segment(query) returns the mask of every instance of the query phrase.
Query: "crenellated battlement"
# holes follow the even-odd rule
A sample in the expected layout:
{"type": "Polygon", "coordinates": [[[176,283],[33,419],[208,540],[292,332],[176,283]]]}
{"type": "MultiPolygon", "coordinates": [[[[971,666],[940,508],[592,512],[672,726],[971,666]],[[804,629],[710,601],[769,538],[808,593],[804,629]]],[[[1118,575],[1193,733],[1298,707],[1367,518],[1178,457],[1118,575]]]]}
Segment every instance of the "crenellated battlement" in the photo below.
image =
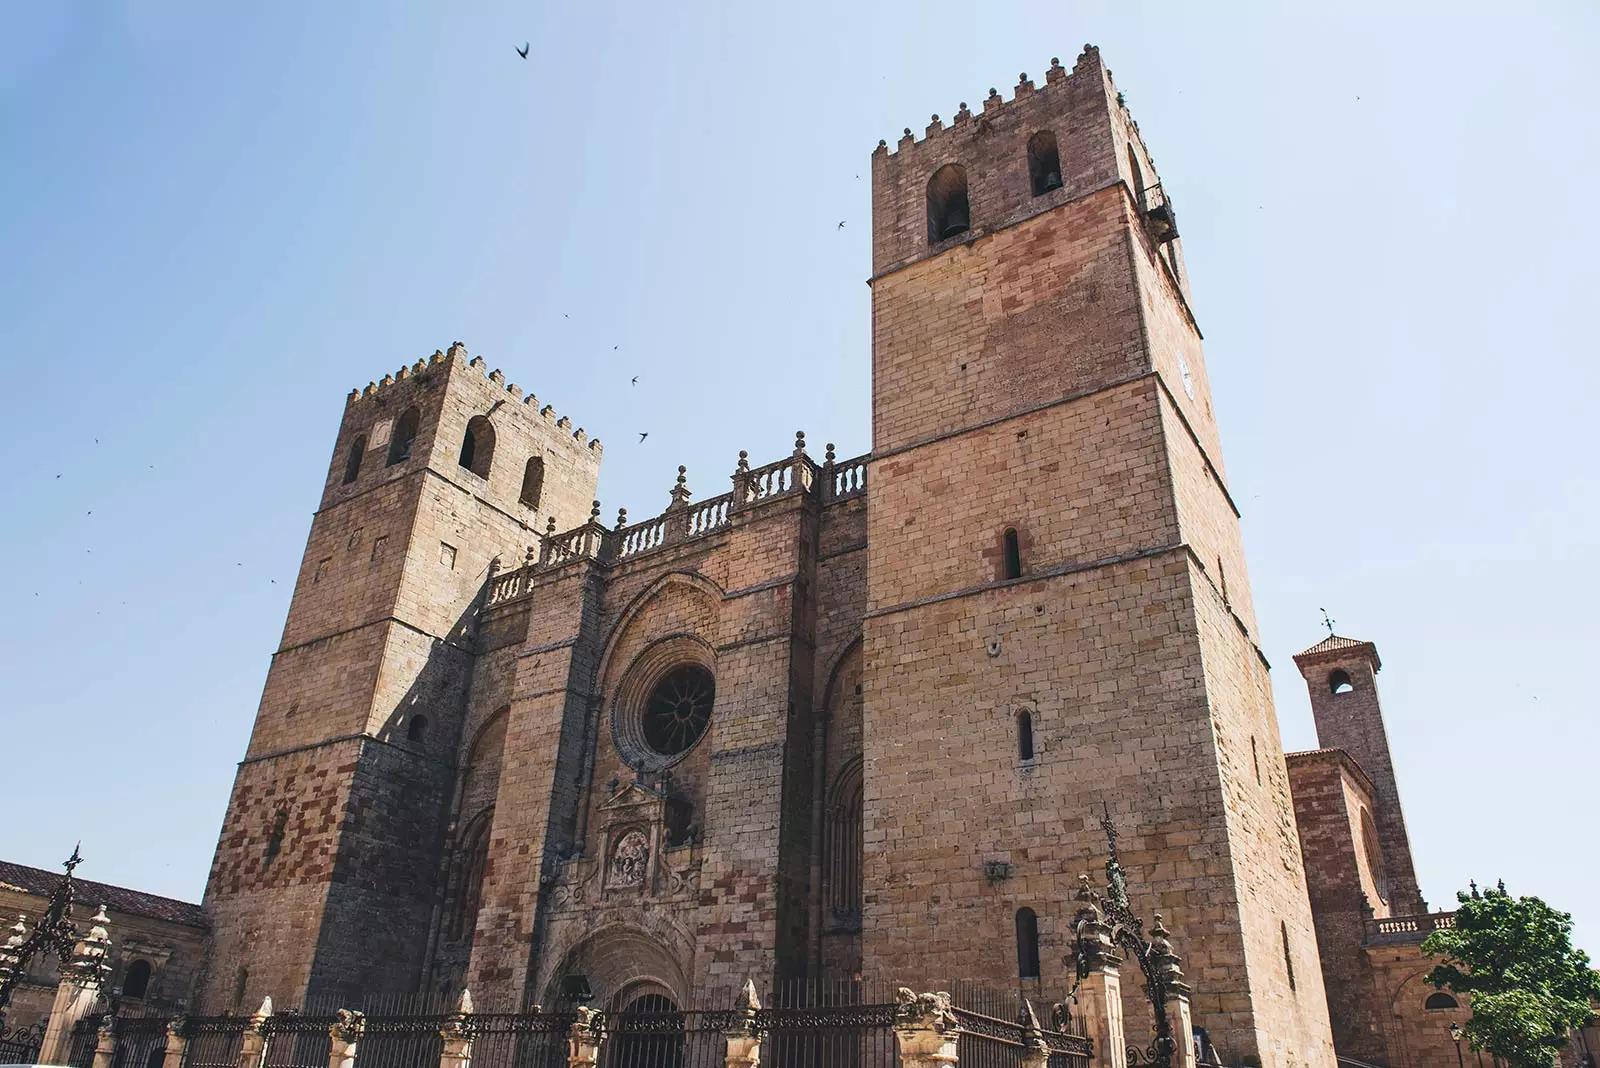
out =
{"type": "Polygon", "coordinates": [[[553,428],[567,432],[571,438],[598,454],[604,452],[600,438],[589,438],[582,427],[574,428],[569,417],[559,415],[550,404],[541,405],[534,392],[525,393],[517,383],[507,381],[501,368],[488,369],[488,364],[482,355],[469,355],[465,344],[457,340],[446,350],[439,350],[375,381],[371,381],[363,388],[353,388],[347,396],[347,407],[372,399],[387,400],[392,387],[410,380],[424,381],[436,371],[448,373],[451,368],[462,364],[481,373],[486,381],[500,389],[531,413],[535,413],[553,428]]]}
{"type": "Polygon", "coordinates": [[[1070,72],[1062,66],[1058,57],[1052,57],[1043,88],[1037,87],[1025,72],[1019,74],[1011,99],[1004,99],[996,88],[990,87],[979,112],[975,114],[965,101],[960,102],[951,124],[947,127],[938,114],[933,114],[920,139],[907,126],[891,151],[887,140],[880,140],[873,155],[897,156],[909,149],[927,151],[964,134],[983,134],[994,121],[1011,118],[1020,107],[1036,101],[1053,87],[1070,79],[1078,81],[1089,79],[1103,80],[1105,86],[1114,90],[1109,70],[1102,65],[1098,48],[1086,43],[1070,72]]]}

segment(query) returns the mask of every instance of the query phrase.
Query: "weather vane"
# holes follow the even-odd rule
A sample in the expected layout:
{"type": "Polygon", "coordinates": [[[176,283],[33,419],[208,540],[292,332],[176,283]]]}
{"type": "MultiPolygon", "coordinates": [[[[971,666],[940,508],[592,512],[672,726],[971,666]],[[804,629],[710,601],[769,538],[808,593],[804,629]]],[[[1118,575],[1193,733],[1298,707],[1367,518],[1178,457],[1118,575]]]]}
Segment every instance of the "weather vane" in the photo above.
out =
{"type": "Polygon", "coordinates": [[[1318,610],[1322,612],[1324,626],[1326,627],[1330,636],[1334,636],[1334,625],[1335,621],[1331,619],[1326,609],[1322,608],[1318,610]]]}

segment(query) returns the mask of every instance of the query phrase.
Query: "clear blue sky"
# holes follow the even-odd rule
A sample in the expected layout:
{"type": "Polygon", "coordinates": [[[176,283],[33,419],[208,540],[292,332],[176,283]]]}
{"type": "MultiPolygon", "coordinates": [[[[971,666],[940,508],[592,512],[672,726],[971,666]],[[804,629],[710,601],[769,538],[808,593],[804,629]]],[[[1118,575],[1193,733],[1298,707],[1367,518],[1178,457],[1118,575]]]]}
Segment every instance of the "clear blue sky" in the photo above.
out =
{"type": "Polygon", "coordinates": [[[0,857],[50,867],[83,838],[86,876],[197,900],[286,607],[347,390],[458,339],[605,441],[602,500],[642,518],[665,504],[679,462],[701,497],[724,491],[741,447],[759,462],[787,451],[796,427],[852,456],[869,445],[868,156],[877,141],[916,127],[1097,42],[1124,89],[1178,210],[1287,748],[1315,745],[1306,696],[1290,655],[1320,639],[1319,606],[1383,652],[1382,691],[1424,893],[1441,908],[1470,877],[1541,895],[1577,916],[1579,943],[1600,954],[1600,864],[1594,782],[1600,765],[1594,674],[1600,631],[1595,454],[1595,190],[1600,18],[1594,5],[1041,3],[561,4],[9,2],[0,7],[0,335],[7,459],[0,467],[0,857]]]}

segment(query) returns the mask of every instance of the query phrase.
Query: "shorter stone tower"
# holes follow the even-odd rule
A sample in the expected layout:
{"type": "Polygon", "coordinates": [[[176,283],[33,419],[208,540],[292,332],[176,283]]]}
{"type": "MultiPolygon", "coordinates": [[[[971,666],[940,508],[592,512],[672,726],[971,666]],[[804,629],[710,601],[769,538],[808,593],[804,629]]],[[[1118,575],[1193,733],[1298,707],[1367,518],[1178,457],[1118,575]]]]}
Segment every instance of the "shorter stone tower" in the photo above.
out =
{"type": "Polygon", "coordinates": [[[1380,896],[1390,912],[1423,914],[1428,911],[1418,886],[1376,684],[1381,662],[1374,644],[1330,634],[1327,639],[1293,657],[1307,684],[1320,747],[1341,750],[1350,756],[1371,783],[1376,803],[1376,833],[1383,863],[1377,879],[1380,896]]]}
{"type": "Polygon", "coordinates": [[[215,933],[197,1002],[202,1012],[244,1008],[268,995],[291,1007],[308,995],[414,990],[423,969],[453,784],[454,762],[471,677],[472,645],[484,586],[498,569],[518,567],[542,527],[576,527],[589,515],[600,459],[599,444],[457,345],[349,394],[279,649],[274,653],[247,752],[239,767],[204,899],[215,933]]]}

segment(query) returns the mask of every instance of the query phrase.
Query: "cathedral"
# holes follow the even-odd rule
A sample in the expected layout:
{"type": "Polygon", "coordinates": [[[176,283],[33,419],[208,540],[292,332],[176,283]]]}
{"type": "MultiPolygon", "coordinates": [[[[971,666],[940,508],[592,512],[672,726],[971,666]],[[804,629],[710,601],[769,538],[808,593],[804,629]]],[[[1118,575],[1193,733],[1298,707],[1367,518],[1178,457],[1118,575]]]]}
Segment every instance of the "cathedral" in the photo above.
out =
{"type": "Polygon", "coordinates": [[[229,801],[204,900],[211,942],[193,997],[196,1012],[387,992],[458,991],[546,1005],[581,996],[606,1007],[728,1004],[746,978],[881,979],[929,989],[964,978],[1027,991],[1067,974],[1078,877],[1103,863],[1102,811],[1115,822],[1136,905],[1173,929],[1193,988],[1193,1017],[1228,1064],[1333,1066],[1334,1051],[1389,1065],[1437,1063],[1416,945],[1432,921],[1418,893],[1373,679],[1380,663],[1371,644],[1332,637],[1301,655],[1324,750],[1284,756],[1173,203],[1096,48],[1076,60],[899,138],[872,152],[872,451],[848,459],[798,433],[789,455],[738,459],[714,477],[681,469],[658,515],[608,517],[594,500],[603,449],[582,427],[457,343],[349,394],[282,635],[229,801]],[[1397,1024],[1396,992],[1410,983],[1417,1037],[1397,1024]]]}

